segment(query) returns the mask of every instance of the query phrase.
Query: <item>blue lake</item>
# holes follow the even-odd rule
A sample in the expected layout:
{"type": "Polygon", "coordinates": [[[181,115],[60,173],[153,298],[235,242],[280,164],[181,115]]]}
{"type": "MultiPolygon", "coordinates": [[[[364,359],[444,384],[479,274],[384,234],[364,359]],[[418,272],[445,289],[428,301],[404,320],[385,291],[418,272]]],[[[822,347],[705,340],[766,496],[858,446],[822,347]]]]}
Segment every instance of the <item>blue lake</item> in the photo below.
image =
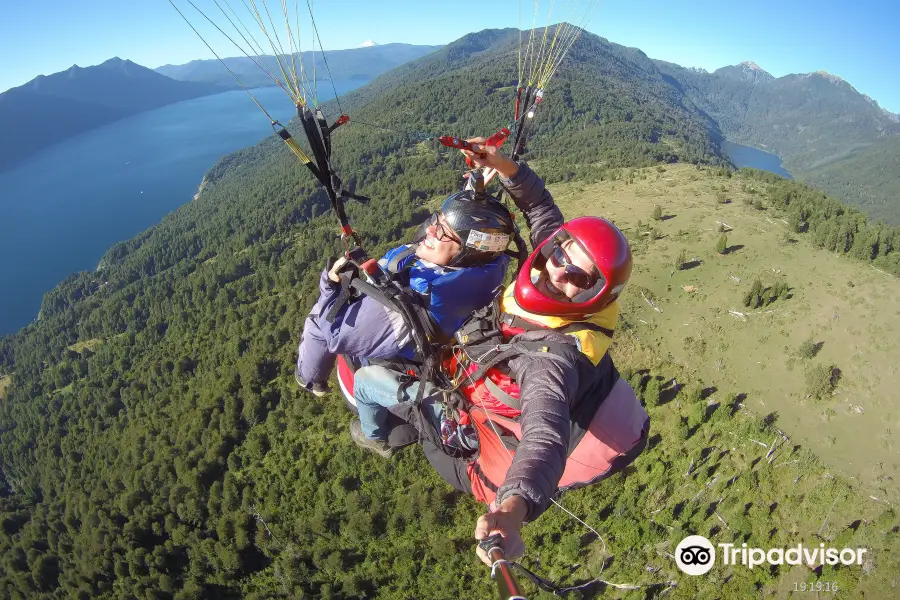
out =
{"type": "Polygon", "coordinates": [[[787,178],[794,179],[791,175],[782,165],[781,160],[777,155],[755,148],[731,142],[726,140],[722,142],[722,148],[734,164],[739,168],[748,167],[767,171],[787,178]]]}
{"type": "MultiPolygon", "coordinates": [[[[269,122],[244,91],[233,91],[187,101],[142,113],[66,140],[35,155],[12,170],[0,174],[0,336],[18,330],[37,316],[43,295],[72,272],[94,269],[105,251],[118,241],[128,239],[160,221],[165,215],[192,199],[205,172],[222,156],[255,143],[273,132],[269,122]]],[[[296,112],[285,92],[275,87],[256,89],[254,93],[275,119],[286,123],[296,112]]],[[[338,94],[345,94],[363,82],[335,82],[338,94]]],[[[331,91],[331,85],[322,84],[320,92],[331,91]]]]}

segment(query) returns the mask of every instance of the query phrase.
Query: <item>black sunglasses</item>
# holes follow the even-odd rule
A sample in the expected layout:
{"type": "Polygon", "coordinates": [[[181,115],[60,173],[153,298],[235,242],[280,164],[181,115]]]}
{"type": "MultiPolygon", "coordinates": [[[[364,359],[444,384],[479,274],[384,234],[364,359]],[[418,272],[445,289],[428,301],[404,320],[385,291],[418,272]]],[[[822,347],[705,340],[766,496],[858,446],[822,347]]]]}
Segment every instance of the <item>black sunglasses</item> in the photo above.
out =
{"type": "Polygon", "coordinates": [[[439,219],[440,213],[432,213],[430,224],[436,227],[434,237],[441,242],[452,242],[461,243],[460,239],[447,231],[452,231],[449,227],[444,225],[439,219]]]}
{"type": "Polygon", "coordinates": [[[573,264],[561,246],[556,245],[553,250],[549,258],[549,260],[555,268],[565,268],[564,279],[573,285],[583,290],[588,290],[596,284],[598,278],[579,267],[573,264]]]}

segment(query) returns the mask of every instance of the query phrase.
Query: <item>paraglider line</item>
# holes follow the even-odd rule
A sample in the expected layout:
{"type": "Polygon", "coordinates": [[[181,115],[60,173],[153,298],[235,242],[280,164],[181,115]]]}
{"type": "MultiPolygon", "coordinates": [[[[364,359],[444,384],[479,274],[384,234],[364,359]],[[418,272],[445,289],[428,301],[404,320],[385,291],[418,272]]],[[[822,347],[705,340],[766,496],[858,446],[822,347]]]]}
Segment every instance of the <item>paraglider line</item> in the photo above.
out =
{"type": "Polygon", "coordinates": [[[209,44],[171,0],[168,0],[173,7],[209,49],[232,76],[239,85],[251,98],[254,102],[270,120],[274,124],[276,122],[269,113],[235,74],[209,44]]]}
{"type": "Polygon", "coordinates": [[[320,49],[325,66],[332,84],[333,89],[340,113],[343,114],[343,112],[334,82],[334,80],[329,67],[324,49],[322,45],[313,14],[312,8],[309,1],[307,0],[307,4],[309,11],[314,32],[319,43],[320,49]]]}

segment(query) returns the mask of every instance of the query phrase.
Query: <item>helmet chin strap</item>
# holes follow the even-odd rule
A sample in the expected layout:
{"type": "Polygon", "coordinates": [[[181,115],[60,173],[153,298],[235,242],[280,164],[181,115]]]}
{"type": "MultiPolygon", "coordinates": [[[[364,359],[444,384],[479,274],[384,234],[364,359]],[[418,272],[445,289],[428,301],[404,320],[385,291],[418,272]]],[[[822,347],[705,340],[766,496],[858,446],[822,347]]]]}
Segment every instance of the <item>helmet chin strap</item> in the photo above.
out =
{"type": "Polygon", "coordinates": [[[422,242],[427,236],[427,229],[430,224],[430,220],[426,220],[421,223],[417,229],[413,237],[413,242],[418,244],[422,242]]]}

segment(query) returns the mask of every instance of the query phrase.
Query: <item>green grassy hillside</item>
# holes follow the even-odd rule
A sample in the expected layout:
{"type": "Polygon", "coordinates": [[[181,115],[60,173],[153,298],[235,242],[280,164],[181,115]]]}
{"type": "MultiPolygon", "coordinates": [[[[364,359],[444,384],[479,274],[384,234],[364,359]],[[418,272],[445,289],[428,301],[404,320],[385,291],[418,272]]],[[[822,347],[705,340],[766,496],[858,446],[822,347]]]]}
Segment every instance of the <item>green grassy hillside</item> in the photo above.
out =
{"type": "Polygon", "coordinates": [[[615,220],[633,240],[637,264],[623,313],[635,336],[684,369],[689,383],[700,380],[719,389],[713,398],[732,393],[747,395],[741,402],[759,415],[777,413],[777,424],[831,466],[868,484],[880,497],[894,502],[900,500],[894,481],[900,477],[900,462],[892,432],[898,425],[894,391],[900,386],[900,376],[895,359],[900,350],[900,279],[877,268],[840,257],[812,246],[801,236],[791,232],[785,219],[765,196],[765,186],[750,175],[727,177],[685,166],[672,166],[662,172],[652,169],[637,171],[632,185],[616,181],[590,185],[566,184],[558,196],[567,216],[598,212],[615,220]],[[840,368],[840,381],[832,394],[820,399],[808,397],[806,371],[818,364],[840,368]],[[757,278],[767,287],[783,281],[789,288],[788,296],[756,309],[745,307],[743,298],[757,278]],[[798,350],[808,338],[820,347],[814,358],[801,358],[798,350]],[[729,253],[722,255],[715,250],[721,224],[725,224],[729,253]],[[674,262],[682,250],[689,264],[687,269],[675,269],[674,262]],[[662,312],[655,311],[635,288],[642,288],[662,312]],[[761,198],[767,208],[760,211],[744,202],[761,198]],[[655,206],[660,206],[665,220],[656,221],[651,217],[655,206]],[[659,240],[646,234],[649,225],[659,232],[659,240]],[[718,203],[723,192],[729,203],[718,203]]]}

